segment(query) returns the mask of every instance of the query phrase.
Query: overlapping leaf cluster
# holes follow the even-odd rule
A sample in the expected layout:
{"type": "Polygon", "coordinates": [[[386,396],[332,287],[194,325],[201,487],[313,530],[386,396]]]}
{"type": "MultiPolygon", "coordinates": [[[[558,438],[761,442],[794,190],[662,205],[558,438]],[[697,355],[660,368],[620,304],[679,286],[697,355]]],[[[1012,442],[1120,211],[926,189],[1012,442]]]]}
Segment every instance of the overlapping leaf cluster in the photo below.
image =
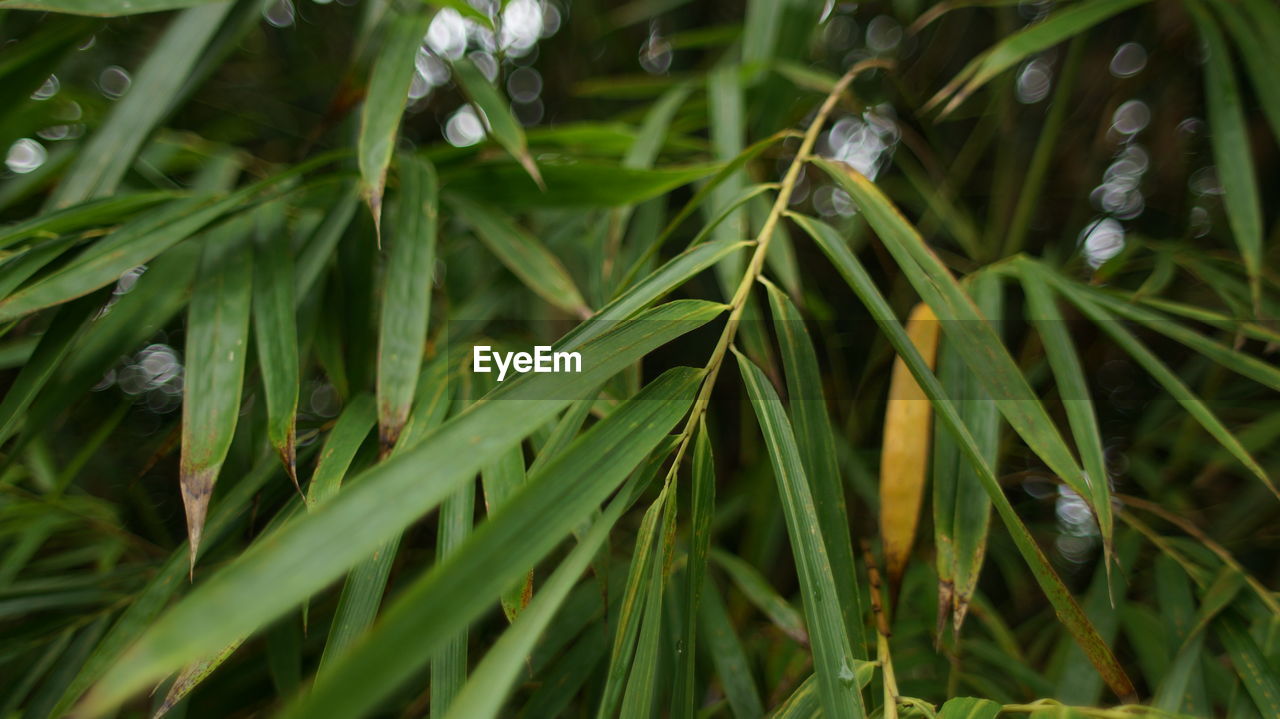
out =
{"type": "Polygon", "coordinates": [[[84,101],[86,132],[0,186],[0,716],[1280,716],[1280,605],[1273,589],[1280,415],[1275,210],[1280,12],[1269,0],[873,3],[749,0],[740,7],[642,0],[615,8],[520,1],[0,0],[0,139],[6,147],[64,118],[30,95],[115,34],[146,39],[144,57],[121,99],[84,101]],[[1200,147],[1147,155],[1162,183],[1149,197],[1154,219],[1103,258],[1077,233],[1088,218],[1091,179],[1118,146],[1108,115],[1130,87],[1088,76],[1121,40],[1140,36],[1169,76],[1154,80],[1156,109],[1190,104],[1204,119],[1154,122],[1205,131],[1200,147]],[[509,9],[523,2],[599,49],[546,42],[543,58],[505,58],[495,49],[439,58],[423,47],[438,20],[501,39],[509,9]],[[238,120],[224,102],[247,86],[266,100],[287,62],[305,63],[307,33],[348,37],[335,73],[300,73],[285,128],[238,120]],[[526,350],[533,343],[582,354],[582,372],[523,375],[502,381],[470,370],[471,344],[526,350]],[[460,143],[428,120],[438,108],[413,95],[422,62],[446,65],[451,84],[435,91],[467,105],[487,139],[460,143]],[[1047,112],[1015,106],[1011,76],[1039,61],[1055,70],[1047,112]],[[546,123],[509,101],[502,77],[542,66],[546,123]],[[646,37],[611,76],[619,38],[646,37]],[[1186,214],[1188,180],[1215,183],[1186,214]],[[182,410],[147,398],[178,386],[182,410]],[[1200,173],[1165,156],[1201,153],[1200,173]]]}

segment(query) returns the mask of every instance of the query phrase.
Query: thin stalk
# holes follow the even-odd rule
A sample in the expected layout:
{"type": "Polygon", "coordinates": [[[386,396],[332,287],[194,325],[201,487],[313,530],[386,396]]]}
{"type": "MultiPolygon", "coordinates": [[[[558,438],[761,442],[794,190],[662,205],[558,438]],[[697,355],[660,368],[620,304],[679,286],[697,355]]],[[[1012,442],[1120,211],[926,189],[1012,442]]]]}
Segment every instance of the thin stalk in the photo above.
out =
{"type": "Polygon", "coordinates": [[[893,64],[889,61],[877,58],[863,61],[852,66],[830,91],[804,135],[802,142],[779,187],[775,201],[754,242],[755,250],[729,304],[730,313],[724,329],[705,368],[705,377],[684,428],[674,460],[665,481],[670,482],[681,462],[700,419],[705,412],[723,360],[734,339],[751,289],[761,274],[770,242],[780,218],[788,206],[802,168],[807,164],[819,133],[842,94],[857,75],[872,68],[887,68],[893,64]]]}

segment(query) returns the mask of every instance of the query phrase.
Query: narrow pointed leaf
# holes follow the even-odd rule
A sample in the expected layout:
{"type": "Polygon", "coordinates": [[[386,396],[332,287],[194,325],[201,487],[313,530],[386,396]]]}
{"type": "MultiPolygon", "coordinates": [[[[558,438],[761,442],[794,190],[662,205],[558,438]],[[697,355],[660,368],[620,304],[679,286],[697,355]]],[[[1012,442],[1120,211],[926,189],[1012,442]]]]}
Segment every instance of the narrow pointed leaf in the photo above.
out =
{"type": "Polygon", "coordinates": [[[815,507],[793,432],[776,392],[762,371],[743,355],[735,351],[742,376],[762,431],[776,478],[799,576],[823,711],[826,717],[865,717],[861,694],[854,680],[854,661],[826,548],[813,528],[818,525],[815,507]]]}
{"type": "Polygon", "coordinates": [[[393,9],[385,22],[385,28],[370,75],[368,90],[361,111],[357,153],[361,179],[361,194],[370,208],[376,223],[380,224],[387,169],[396,145],[398,130],[415,70],[415,60],[435,13],[424,3],[407,3],[405,12],[393,9]]]}
{"type": "Polygon", "coordinates": [[[508,103],[474,63],[469,58],[461,58],[453,62],[454,75],[467,96],[481,113],[490,136],[516,160],[541,188],[544,182],[530,153],[524,131],[512,112],[508,103]]]}
{"type": "Polygon", "coordinates": [[[715,466],[713,452],[704,415],[701,419],[694,443],[691,479],[690,527],[685,572],[684,624],[681,628],[681,639],[684,649],[678,657],[675,672],[671,715],[677,719],[690,719],[694,716],[696,699],[695,693],[698,623],[711,540],[711,530],[715,507],[715,466]]]}
{"type": "Polygon", "coordinates": [[[299,363],[293,287],[294,278],[292,257],[283,222],[283,205],[277,202],[265,205],[258,211],[254,254],[253,297],[254,338],[266,396],[269,440],[280,456],[290,479],[300,491],[296,468],[295,426],[299,391],[299,363]]]}
{"type": "Polygon", "coordinates": [[[233,437],[239,412],[245,361],[248,345],[248,329],[252,289],[252,256],[248,242],[250,226],[246,218],[237,218],[210,232],[206,238],[200,265],[200,277],[188,311],[180,474],[181,491],[187,519],[191,567],[195,564],[210,496],[233,437]]]}
{"type": "Polygon", "coordinates": [[[337,494],[357,451],[376,422],[375,403],[369,394],[361,394],[352,399],[340,414],[336,423],[326,439],[307,491],[306,501],[309,509],[314,510],[337,494]]]}
{"type": "Polygon", "coordinates": [[[1040,279],[1023,275],[1020,279],[1027,299],[1029,315],[1043,343],[1084,468],[1090,480],[1089,485],[1094,493],[1089,504],[1097,510],[1097,519],[1104,537],[1111,537],[1113,521],[1111,508],[1110,487],[1102,439],[1090,389],[1077,351],[1067,331],[1067,325],[1048,286],[1040,279]]]}
{"type": "Polygon", "coordinates": [[[866,645],[862,629],[861,602],[844,493],[844,482],[840,470],[816,352],[799,310],[778,287],[766,283],[775,332],[778,338],[789,398],[789,409],[820,524],[822,537],[829,556],[854,657],[864,655],[866,645]]]}
{"type": "Polygon", "coordinates": [[[434,170],[426,161],[405,154],[399,162],[400,191],[394,224],[386,243],[389,247],[380,315],[377,380],[378,417],[380,442],[384,452],[394,446],[408,417],[425,349],[436,260],[437,222],[436,180],[434,170]]]}
{"type": "Polygon", "coordinates": [[[1241,97],[1230,55],[1230,49],[1216,21],[1199,0],[1187,0],[1186,6],[1194,19],[1207,50],[1207,56],[1204,78],[1214,160],[1222,187],[1223,201],[1229,225],[1249,276],[1250,292],[1255,311],[1260,310],[1263,230],[1262,210],[1241,97]]]}
{"type": "Polygon", "coordinates": [[[525,661],[576,583],[607,539],[611,529],[629,502],[621,495],[612,501],[579,543],[541,586],[536,597],[512,625],[491,647],[455,700],[446,719],[492,719],[499,716],[503,702],[525,667],[525,661]]]}
{"type": "Polygon", "coordinates": [[[0,0],[0,9],[31,10],[104,17],[113,17],[194,7],[209,4],[220,4],[220,0],[0,0]]]}
{"type": "Polygon", "coordinates": [[[1236,437],[1209,408],[1158,356],[1123,326],[1120,319],[1084,293],[1074,291],[1070,283],[1058,281],[1055,275],[1030,262],[1023,265],[1040,280],[1050,283],[1107,334],[1160,384],[1196,421],[1275,495],[1280,498],[1280,491],[1266,471],[1236,437]]]}
{"type": "Polygon", "coordinates": [[[492,208],[485,207],[455,196],[450,198],[450,204],[496,257],[531,290],[548,302],[573,315],[584,317],[589,313],[581,294],[564,266],[544,245],[509,218],[492,208]]]}

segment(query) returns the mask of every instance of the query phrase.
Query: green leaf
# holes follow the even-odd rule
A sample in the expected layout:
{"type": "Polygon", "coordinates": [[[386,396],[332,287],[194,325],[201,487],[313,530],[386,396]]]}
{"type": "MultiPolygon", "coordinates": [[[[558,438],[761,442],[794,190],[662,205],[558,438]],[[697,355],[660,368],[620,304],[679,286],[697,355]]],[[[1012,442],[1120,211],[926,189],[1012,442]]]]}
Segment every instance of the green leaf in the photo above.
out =
{"type": "Polygon", "coordinates": [[[409,89],[415,72],[415,59],[435,13],[426,4],[410,3],[410,10],[403,12],[393,9],[385,21],[385,27],[370,74],[368,89],[361,110],[357,152],[361,178],[361,194],[370,208],[376,224],[380,226],[386,172],[396,145],[398,130],[406,104],[409,89]]]}
{"type": "MultiPolygon", "coordinates": [[[[481,477],[486,515],[491,515],[508,501],[509,497],[526,481],[526,472],[523,447],[517,445],[497,460],[481,470],[481,477]]],[[[532,594],[533,576],[531,572],[519,582],[508,589],[501,598],[502,607],[508,621],[514,621],[523,610],[532,594]]],[[[577,432],[584,417],[580,417],[568,436],[564,436],[562,440],[566,446],[577,432]]],[[[589,408],[591,402],[584,399],[570,408],[566,414],[571,414],[578,408],[589,408]]],[[[552,458],[564,446],[559,446],[550,454],[540,453],[539,458],[552,458]]]]}
{"type": "Polygon", "coordinates": [[[1041,339],[1058,387],[1058,391],[1093,494],[1089,504],[1097,510],[1097,521],[1105,538],[1113,535],[1110,488],[1103,444],[1091,393],[1080,358],[1067,330],[1067,325],[1048,286],[1038,277],[1019,274],[1027,301],[1027,312],[1041,339]]]}
{"type": "Polygon", "coordinates": [[[637,204],[657,197],[715,173],[722,166],[717,164],[702,164],[648,169],[583,160],[570,162],[543,161],[541,169],[544,185],[535,184],[521,168],[509,162],[476,163],[445,175],[444,182],[450,192],[476,201],[512,209],[564,208],[574,209],[613,207],[637,204]]]}
{"type": "Polygon", "coordinates": [[[956,697],[946,701],[937,715],[938,719],[995,719],[1001,711],[1001,705],[989,700],[970,697],[956,697]]]}
{"type": "Polygon", "coordinates": [[[489,135],[515,159],[539,187],[545,187],[537,165],[529,151],[524,131],[506,101],[475,64],[469,58],[459,58],[453,62],[454,77],[479,112],[489,135]]]}
{"type": "Polygon", "coordinates": [[[827,551],[818,533],[813,530],[819,523],[798,447],[779,398],[763,372],[744,356],[735,350],[742,376],[763,435],[777,482],[798,574],[814,658],[814,664],[824,716],[833,717],[865,717],[861,694],[854,680],[854,662],[827,551]]]}
{"type": "Polygon", "coordinates": [[[459,197],[449,197],[450,204],[463,220],[471,226],[479,238],[494,255],[533,292],[555,306],[573,315],[584,317],[590,315],[581,294],[561,262],[544,245],[509,218],[495,209],[481,206],[459,197]]]}
{"type": "Polygon", "coordinates": [[[779,342],[789,398],[790,414],[813,498],[821,532],[835,577],[846,628],[855,656],[864,655],[866,645],[863,633],[860,592],[849,529],[849,519],[844,496],[844,482],[838,466],[834,437],[828,414],[816,352],[800,312],[781,289],[766,281],[773,323],[779,342]]]}
{"type": "MultiPolygon", "coordinates": [[[[109,670],[164,609],[170,598],[186,585],[189,558],[186,549],[180,546],[164,562],[149,581],[133,598],[90,655],[83,666],[69,683],[51,715],[64,716],[87,689],[109,670]]],[[[280,464],[275,458],[264,454],[228,493],[213,504],[204,531],[205,543],[211,545],[221,540],[257,494],[280,470],[280,464]]],[[[304,448],[304,456],[311,450],[304,448]]]]}
{"type": "MultiPolygon", "coordinates": [[[[935,430],[934,474],[935,532],[939,540],[940,605],[939,624],[948,603],[951,611],[953,628],[958,633],[973,597],[985,558],[989,531],[991,502],[971,466],[962,461],[954,438],[942,427],[935,430]],[[951,565],[944,569],[941,564],[945,556],[951,565]]],[[[939,360],[939,377],[950,396],[957,399],[957,409],[962,420],[971,430],[985,460],[995,472],[999,466],[1000,413],[972,372],[966,372],[963,360],[950,343],[943,343],[939,360]]],[[[1002,312],[1001,286],[998,278],[985,274],[974,277],[971,287],[976,303],[984,316],[999,318],[1002,312]]]]}
{"type": "Polygon", "coordinates": [[[663,619],[667,567],[673,548],[675,529],[676,502],[667,498],[672,483],[664,485],[662,521],[654,553],[644,579],[648,584],[644,597],[645,601],[635,655],[619,714],[620,719],[650,719],[658,690],[659,672],[659,648],[663,619]]]}
{"type": "Polygon", "coordinates": [[[236,637],[254,631],[319,590],[447,497],[458,485],[544,423],[572,400],[574,388],[595,387],[655,348],[716,318],[725,306],[697,301],[677,301],[653,309],[581,346],[583,372],[579,374],[527,374],[504,383],[496,392],[429,434],[419,445],[365,472],[359,482],[316,511],[287,524],[267,542],[258,543],[171,608],[102,679],[84,703],[87,715],[104,712],[168,673],[217,650],[236,637]],[[433,472],[424,478],[420,467],[432,466],[433,472]]]}
{"type": "Polygon", "coordinates": [[[601,698],[596,713],[597,719],[615,716],[623,699],[645,615],[646,599],[654,589],[652,579],[654,566],[662,564],[654,556],[659,522],[670,499],[669,483],[646,511],[640,523],[630,564],[627,579],[618,608],[610,656],[601,698]]]}
{"type": "Polygon", "coordinates": [[[361,394],[352,399],[343,410],[326,440],[308,487],[306,501],[309,509],[314,510],[337,494],[357,451],[376,422],[376,413],[373,398],[367,394],[361,394]]]}
{"type": "Polygon", "coordinates": [[[770,585],[767,579],[753,566],[736,556],[723,551],[713,549],[711,555],[747,599],[770,619],[776,627],[800,644],[805,645],[809,640],[802,615],[770,585]]]}
{"type": "MultiPolygon", "coordinates": [[[[430,714],[435,717],[443,717],[466,681],[468,629],[463,624],[457,631],[442,638],[438,648],[430,657],[430,679],[431,685],[430,714]]],[[[475,507],[475,481],[467,481],[462,484],[457,491],[442,503],[437,530],[437,564],[443,563],[464,544],[471,532],[475,507]]],[[[334,665],[336,671],[340,671],[340,665],[334,665]]]]}
{"type": "Polygon", "coordinates": [[[380,442],[384,452],[395,445],[409,413],[425,348],[436,259],[437,223],[437,185],[434,170],[426,161],[405,155],[399,161],[400,192],[386,266],[385,288],[382,293],[378,352],[377,389],[380,442]]]}
{"type": "Polygon", "coordinates": [[[1258,647],[1243,624],[1233,616],[1223,616],[1216,621],[1218,637],[1226,648],[1232,664],[1258,711],[1263,717],[1280,715],[1280,681],[1267,657],[1258,647]]]}
{"type": "Polygon", "coordinates": [[[92,315],[102,305],[102,298],[92,295],[58,309],[49,325],[41,335],[32,353],[7,389],[0,405],[0,443],[5,442],[16,430],[36,396],[59,368],[76,341],[88,325],[92,315]]]}
{"type": "Polygon", "coordinates": [[[1223,201],[1229,225],[1249,276],[1250,292],[1255,312],[1261,309],[1261,287],[1263,220],[1259,195],[1241,98],[1230,56],[1230,50],[1215,20],[1198,0],[1186,0],[1185,4],[1195,21],[1207,50],[1206,68],[1204,73],[1205,93],[1214,161],[1222,187],[1223,201]]]}
{"type": "Polygon", "coordinates": [[[198,283],[189,306],[186,337],[180,480],[189,536],[190,564],[193,572],[211,494],[234,434],[240,406],[252,292],[252,255],[247,240],[251,230],[248,218],[241,216],[211,231],[205,238],[198,283]]]}
{"type": "Polygon", "coordinates": [[[1271,81],[1272,70],[1280,60],[1280,48],[1267,40],[1280,31],[1280,12],[1266,0],[1246,0],[1238,3],[1225,0],[1214,0],[1213,5],[1222,19],[1252,80],[1252,86],[1276,139],[1280,141],[1280,86],[1271,81]]]}
{"type": "Polygon", "coordinates": [[[1005,38],[970,62],[924,106],[926,110],[951,97],[941,114],[945,116],[961,104],[968,96],[1004,71],[1032,55],[1058,44],[1123,11],[1142,4],[1148,0],[1086,0],[1067,7],[1005,38]]]}
{"type": "Polygon", "coordinates": [[[573,528],[600,504],[665,436],[686,412],[703,374],[692,369],[674,369],[664,374],[584,434],[563,455],[525,485],[508,504],[473,532],[471,539],[401,592],[372,632],[339,661],[308,694],[285,709],[282,718],[314,716],[320,706],[326,716],[336,718],[364,715],[379,699],[413,674],[444,639],[484,612],[490,602],[558,544],[573,528]]]}
{"type": "MultiPolygon", "coordinates": [[[[173,108],[198,61],[234,5],[229,2],[207,3],[184,11],[174,20],[133,78],[128,92],[112,109],[107,120],[78,152],[72,165],[49,199],[48,206],[54,208],[68,207],[89,199],[108,196],[114,193],[149,135],[173,108]]],[[[131,0],[132,4],[144,7],[157,4],[156,0],[131,0]]],[[[95,8],[108,9],[113,2],[91,2],[95,8]]],[[[65,0],[69,4],[86,7],[91,3],[65,0]]],[[[131,3],[119,0],[120,7],[131,3]]]]}
{"type": "Polygon", "coordinates": [[[1019,552],[1054,609],[1058,618],[1067,628],[1113,691],[1124,700],[1134,696],[1133,685],[1110,650],[1069,592],[1023,522],[1018,517],[979,445],[953,405],[944,389],[908,336],[870,276],[833,228],[808,217],[789,214],[812,237],[857,295],[933,405],[937,420],[950,431],[980,481],[1009,532],[1019,552]]]}
{"type": "Polygon", "coordinates": [[[712,582],[708,577],[701,604],[700,624],[705,627],[704,635],[709,653],[734,716],[738,719],[757,719],[765,714],[751,667],[741,642],[730,620],[722,598],[712,582]]]}
{"type": "Polygon", "coordinates": [[[254,337],[267,405],[269,440],[280,456],[289,477],[300,492],[296,469],[295,425],[299,391],[299,362],[293,288],[294,275],[290,239],[284,228],[284,205],[278,201],[263,205],[256,214],[257,225],[254,249],[253,312],[254,337]]]}
{"type": "Polygon", "coordinates": [[[679,654],[675,671],[671,715],[677,719],[692,719],[697,699],[695,694],[697,642],[697,619],[701,610],[702,595],[706,580],[707,559],[709,555],[715,507],[715,463],[704,414],[700,419],[695,440],[692,465],[690,523],[687,557],[685,568],[685,594],[683,610],[683,624],[679,641],[683,642],[683,649],[679,654]]]}
{"type": "Polygon", "coordinates": [[[52,238],[87,228],[115,224],[161,203],[181,197],[178,193],[167,191],[121,194],[116,196],[83,202],[58,210],[37,215],[28,220],[5,227],[0,234],[0,248],[7,248],[31,238],[52,238]]]}
{"type": "Polygon", "coordinates": [[[678,255],[636,283],[602,308],[589,320],[578,325],[562,339],[562,346],[572,348],[597,336],[613,327],[617,322],[627,318],[668,294],[730,253],[737,252],[753,243],[735,240],[708,242],[695,246],[678,255]]]}
{"type": "MultiPolygon", "coordinates": [[[[202,5],[231,5],[220,0],[0,0],[0,10],[30,10],[103,17],[112,17],[196,7],[202,5]]],[[[218,8],[225,13],[226,7],[218,8]]]]}

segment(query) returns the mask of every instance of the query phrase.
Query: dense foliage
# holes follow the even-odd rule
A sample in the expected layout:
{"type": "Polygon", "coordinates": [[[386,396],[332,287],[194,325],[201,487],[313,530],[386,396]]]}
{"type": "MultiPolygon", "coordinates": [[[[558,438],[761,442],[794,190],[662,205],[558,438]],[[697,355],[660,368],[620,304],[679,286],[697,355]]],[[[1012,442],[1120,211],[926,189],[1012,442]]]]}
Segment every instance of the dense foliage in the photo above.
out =
{"type": "Polygon", "coordinates": [[[1272,0],[750,0],[724,3],[658,0],[0,0],[0,375],[0,716],[558,717],[1172,716],[1280,717],[1280,614],[1278,550],[1280,275],[1276,270],[1280,181],[1280,7],[1272,0]],[[544,346],[581,356],[581,372],[473,372],[475,345],[502,353],[544,346]]]}

